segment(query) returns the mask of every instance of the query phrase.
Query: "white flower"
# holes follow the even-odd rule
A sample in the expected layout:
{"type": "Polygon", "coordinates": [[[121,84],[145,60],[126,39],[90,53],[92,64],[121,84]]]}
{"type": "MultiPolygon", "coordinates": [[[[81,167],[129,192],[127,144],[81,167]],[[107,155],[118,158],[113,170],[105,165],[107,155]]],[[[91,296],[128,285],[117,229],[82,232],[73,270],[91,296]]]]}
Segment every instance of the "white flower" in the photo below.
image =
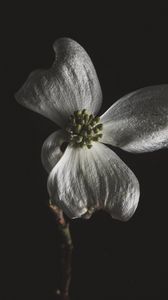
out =
{"type": "Polygon", "coordinates": [[[102,93],[95,69],[89,57],[83,48],[76,42],[68,38],[61,38],[54,43],[55,61],[49,70],[33,72],[16,95],[17,101],[26,107],[45,116],[59,125],[61,129],[51,134],[44,143],[42,149],[42,161],[45,168],[49,173],[48,184],[49,195],[53,203],[62,208],[65,213],[71,218],[91,215],[96,209],[103,209],[110,213],[112,217],[124,221],[128,220],[136,210],[139,199],[139,182],[133,173],[115,153],[103,143],[113,145],[130,152],[138,153],[152,151],[168,146],[168,84],[143,88],[124,96],[111,106],[100,118],[96,117],[102,102],[102,93]],[[62,151],[62,143],[68,143],[66,150],[62,151]]]}

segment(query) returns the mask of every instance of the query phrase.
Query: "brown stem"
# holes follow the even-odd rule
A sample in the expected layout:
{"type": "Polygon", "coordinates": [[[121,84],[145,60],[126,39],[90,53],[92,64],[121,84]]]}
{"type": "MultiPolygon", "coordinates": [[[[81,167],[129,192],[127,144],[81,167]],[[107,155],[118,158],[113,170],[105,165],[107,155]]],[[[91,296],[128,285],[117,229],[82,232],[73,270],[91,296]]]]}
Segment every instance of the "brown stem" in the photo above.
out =
{"type": "Polygon", "coordinates": [[[61,267],[61,285],[60,290],[57,290],[57,296],[58,296],[60,300],[69,300],[69,289],[71,277],[71,263],[73,246],[70,231],[68,222],[66,222],[62,210],[56,206],[51,204],[51,202],[50,201],[49,206],[54,213],[56,217],[57,222],[61,240],[61,246],[60,244],[61,252],[61,261],[60,259],[61,267]]]}

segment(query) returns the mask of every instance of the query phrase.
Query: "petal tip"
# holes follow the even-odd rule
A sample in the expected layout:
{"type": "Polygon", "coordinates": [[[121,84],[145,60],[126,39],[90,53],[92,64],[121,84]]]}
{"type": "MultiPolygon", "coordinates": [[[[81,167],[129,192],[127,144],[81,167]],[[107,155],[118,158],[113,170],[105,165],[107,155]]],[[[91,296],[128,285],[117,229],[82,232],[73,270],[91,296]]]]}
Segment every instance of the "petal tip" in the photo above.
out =
{"type": "Polygon", "coordinates": [[[14,97],[17,102],[20,103],[20,89],[18,90],[14,93],[14,97]]]}
{"type": "Polygon", "coordinates": [[[132,218],[136,211],[138,206],[139,201],[139,197],[138,195],[136,201],[133,205],[131,204],[129,205],[131,206],[126,209],[125,207],[123,210],[119,211],[115,214],[115,212],[112,212],[111,217],[112,215],[112,218],[116,219],[123,222],[127,222],[128,221],[132,218]]]}
{"type": "Polygon", "coordinates": [[[75,45],[73,44],[79,45],[78,42],[77,42],[71,38],[67,37],[61,37],[57,39],[56,39],[53,44],[53,47],[54,51],[58,49],[56,48],[59,46],[64,46],[75,45]]]}

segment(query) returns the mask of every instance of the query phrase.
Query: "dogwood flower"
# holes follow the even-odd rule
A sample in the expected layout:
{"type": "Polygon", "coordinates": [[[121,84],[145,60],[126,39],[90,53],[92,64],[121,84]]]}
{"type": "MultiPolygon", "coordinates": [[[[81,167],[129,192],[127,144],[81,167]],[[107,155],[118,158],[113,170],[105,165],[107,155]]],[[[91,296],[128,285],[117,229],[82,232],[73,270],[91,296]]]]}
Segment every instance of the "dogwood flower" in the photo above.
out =
{"type": "Polygon", "coordinates": [[[43,115],[56,123],[62,128],[54,132],[47,138],[42,147],[42,163],[49,174],[48,181],[48,191],[52,203],[62,208],[69,218],[86,217],[91,216],[95,210],[103,209],[109,213],[113,218],[124,221],[128,220],[134,213],[138,204],[140,192],[137,178],[124,162],[105,144],[111,145],[133,153],[139,153],[157,150],[168,146],[168,84],[146,87],[133,92],[121,98],[108,109],[104,114],[99,117],[97,115],[100,109],[102,101],[102,92],[96,72],[90,58],[84,49],[76,42],[68,38],[61,38],[56,41],[53,46],[55,53],[55,61],[49,70],[38,70],[30,74],[26,82],[16,94],[16,98],[19,103],[32,110],[43,115]],[[67,145],[64,152],[63,145],[67,145]]]}

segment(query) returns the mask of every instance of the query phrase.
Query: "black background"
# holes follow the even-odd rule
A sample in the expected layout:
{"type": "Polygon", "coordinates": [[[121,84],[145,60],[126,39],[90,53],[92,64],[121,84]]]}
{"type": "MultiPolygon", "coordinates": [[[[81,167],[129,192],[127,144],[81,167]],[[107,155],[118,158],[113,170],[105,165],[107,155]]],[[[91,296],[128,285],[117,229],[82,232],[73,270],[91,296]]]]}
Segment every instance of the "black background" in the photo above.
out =
{"type": "MultiPolygon", "coordinates": [[[[14,94],[25,81],[30,72],[38,68],[49,68],[54,58],[52,44],[59,37],[71,37],[80,43],[90,55],[95,66],[101,85],[104,97],[103,112],[114,102],[123,95],[144,86],[164,83],[168,83],[168,11],[165,5],[140,5],[140,1],[133,4],[109,4],[105,0],[100,3],[89,3],[82,1],[68,3],[55,1],[31,4],[27,1],[7,4],[3,11],[2,27],[3,31],[1,47],[5,46],[5,52],[1,58],[1,62],[4,67],[1,104],[5,107],[1,111],[1,120],[3,119],[1,142],[4,153],[1,157],[1,172],[4,180],[2,186],[6,190],[0,202],[6,206],[0,211],[4,217],[3,226],[5,239],[3,243],[5,254],[2,258],[5,263],[3,274],[5,280],[4,291],[1,299],[47,299],[52,299],[52,293],[59,283],[58,254],[58,237],[56,223],[47,206],[48,197],[46,185],[47,175],[41,164],[40,157],[41,147],[44,141],[57,127],[47,119],[18,105],[14,98],[14,94]]],[[[139,180],[141,188],[141,196],[138,208],[135,214],[129,222],[123,223],[112,219],[103,212],[96,213],[89,221],[75,220],[70,223],[74,246],[73,259],[73,269],[70,293],[72,300],[95,299],[164,299],[168,299],[167,216],[168,201],[167,182],[167,170],[168,150],[162,150],[152,153],[137,155],[117,150],[117,154],[123,159],[134,172],[139,180]]]]}

